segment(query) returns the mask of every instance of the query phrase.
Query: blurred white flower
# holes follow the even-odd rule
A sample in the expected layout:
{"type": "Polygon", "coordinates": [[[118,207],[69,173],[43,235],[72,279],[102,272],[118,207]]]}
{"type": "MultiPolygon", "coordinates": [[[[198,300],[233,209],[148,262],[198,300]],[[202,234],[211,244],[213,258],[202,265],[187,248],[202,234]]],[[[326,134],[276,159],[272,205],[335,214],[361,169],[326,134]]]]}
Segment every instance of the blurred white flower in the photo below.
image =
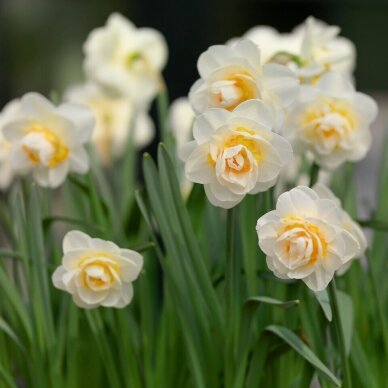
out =
{"type": "Polygon", "coordinates": [[[285,126],[287,135],[294,145],[296,150],[303,151],[307,150],[312,152],[317,163],[322,167],[332,169],[347,161],[357,161],[364,158],[371,145],[371,139],[370,126],[377,116],[377,105],[371,97],[355,91],[354,87],[347,77],[338,73],[331,72],[326,74],[320,79],[315,87],[303,85],[298,101],[288,115],[288,121],[285,126]]]}
{"type": "Polygon", "coordinates": [[[55,288],[69,292],[72,296],[74,302],[77,306],[88,309],[100,306],[122,308],[129,304],[133,297],[133,289],[132,282],[136,280],[143,266],[143,257],[138,253],[129,249],[122,249],[112,242],[91,237],[79,231],[69,231],[63,241],[63,252],[62,265],[55,270],[52,277],[55,288]]]}
{"type": "MultiPolygon", "coordinates": [[[[262,59],[262,63],[279,63],[285,65],[297,75],[303,83],[314,83],[324,74],[329,71],[335,71],[350,75],[354,72],[355,64],[356,52],[354,44],[346,38],[339,36],[340,28],[336,26],[331,26],[310,16],[305,22],[298,26],[291,33],[280,33],[272,27],[264,26],[258,26],[254,27],[245,33],[241,38],[251,40],[260,48],[262,59]]],[[[229,44],[235,43],[238,39],[232,39],[229,44]]]]}
{"type": "Polygon", "coordinates": [[[289,107],[296,97],[298,90],[298,81],[295,75],[284,66],[277,64],[269,64],[261,65],[260,50],[254,43],[248,40],[241,40],[231,46],[223,45],[212,46],[205,52],[201,54],[198,60],[198,70],[201,78],[192,86],[189,95],[189,99],[196,113],[201,113],[207,108],[221,108],[231,111],[244,101],[252,99],[260,99],[270,108],[274,111],[277,121],[277,126],[281,125],[284,114],[284,108],[289,107]]]}
{"type": "Polygon", "coordinates": [[[3,129],[6,124],[10,121],[16,118],[20,110],[20,101],[16,99],[10,102],[4,107],[0,113],[0,190],[5,190],[9,187],[13,180],[15,173],[12,167],[10,157],[11,144],[4,138],[3,133],[3,129]]]}
{"type": "MultiPolygon", "coordinates": [[[[184,97],[181,97],[173,101],[173,102],[170,106],[168,117],[169,127],[176,140],[176,149],[179,150],[183,145],[192,140],[192,129],[195,116],[194,112],[188,99],[184,97]]],[[[192,189],[193,183],[187,180],[183,171],[179,165],[178,173],[180,184],[182,194],[184,198],[188,197],[192,189]]]]}
{"type": "Polygon", "coordinates": [[[243,199],[246,194],[255,194],[266,190],[274,185],[281,170],[292,159],[292,149],[287,140],[273,132],[274,121],[271,113],[260,100],[251,100],[241,103],[233,112],[223,109],[209,109],[195,119],[193,129],[194,141],[187,144],[181,149],[181,157],[185,162],[186,178],[193,182],[204,184],[206,194],[212,204],[226,209],[235,206],[243,199]]]}
{"type": "Polygon", "coordinates": [[[44,97],[36,93],[28,93],[20,99],[20,111],[16,118],[7,122],[3,129],[4,138],[11,144],[10,155],[10,161],[13,169],[20,174],[31,173],[38,184],[44,187],[54,188],[62,184],[69,172],[86,173],[89,168],[88,156],[83,146],[90,139],[94,125],[94,117],[90,109],[82,105],[67,103],[56,107],[44,97]]]}
{"type": "Polygon", "coordinates": [[[105,164],[109,164],[123,155],[127,148],[131,134],[131,128],[133,128],[133,143],[136,148],[141,148],[150,143],[154,136],[155,130],[152,120],[146,111],[137,107],[127,97],[116,97],[108,94],[96,84],[92,83],[87,83],[82,85],[71,87],[65,94],[65,99],[71,102],[82,103],[88,106],[93,112],[96,119],[96,123],[92,138],[92,142],[96,148],[101,161],[105,164]]]}
{"type": "Polygon", "coordinates": [[[176,140],[177,148],[183,145],[192,139],[192,129],[195,116],[194,112],[192,108],[188,99],[184,97],[182,97],[173,101],[173,102],[170,106],[168,119],[170,128],[176,140]]]}
{"type": "Polygon", "coordinates": [[[344,227],[343,212],[336,201],[331,199],[323,199],[313,190],[304,186],[299,186],[280,195],[277,202],[276,209],[262,216],[257,223],[257,230],[260,248],[267,256],[267,264],[269,268],[277,277],[285,279],[302,279],[311,290],[316,291],[325,289],[337,270],[356,256],[360,252],[361,248],[357,238],[344,227]]]}
{"type": "MultiPolygon", "coordinates": [[[[313,190],[318,194],[320,198],[326,199],[330,199],[334,201],[340,209],[339,214],[340,220],[341,218],[343,228],[349,232],[357,241],[359,246],[359,250],[355,255],[355,257],[359,257],[363,255],[367,249],[368,245],[366,237],[359,224],[353,220],[349,214],[342,208],[340,200],[336,197],[332,191],[325,185],[320,183],[318,183],[313,186],[313,190]]],[[[344,274],[351,265],[351,261],[343,265],[336,273],[338,275],[344,274]]]]}
{"type": "Polygon", "coordinates": [[[246,32],[242,37],[244,39],[248,39],[255,43],[260,48],[262,63],[267,63],[277,58],[275,57],[281,53],[288,53],[296,55],[300,51],[301,43],[301,39],[297,34],[284,33],[280,33],[274,28],[267,26],[255,26],[246,32]]]}
{"type": "Polygon", "coordinates": [[[323,22],[312,17],[308,17],[303,24],[295,29],[294,34],[302,37],[300,52],[300,58],[302,62],[302,66],[294,68],[300,77],[309,83],[314,82],[325,73],[329,71],[335,71],[350,75],[354,71],[356,51],[353,43],[349,40],[343,37],[339,37],[340,28],[336,26],[330,26],[323,22]]]}
{"type": "Polygon", "coordinates": [[[149,28],[137,28],[122,15],[115,13],[109,17],[105,26],[92,31],[84,44],[84,51],[86,56],[84,66],[86,74],[90,79],[98,83],[113,93],[130,97],[133,102],[142,104],[147,103],[157,94],[161,86],[161,78],[160,74],[166,64],[168,53],[167,45],[162,35],[156,30],[149,28]]]}

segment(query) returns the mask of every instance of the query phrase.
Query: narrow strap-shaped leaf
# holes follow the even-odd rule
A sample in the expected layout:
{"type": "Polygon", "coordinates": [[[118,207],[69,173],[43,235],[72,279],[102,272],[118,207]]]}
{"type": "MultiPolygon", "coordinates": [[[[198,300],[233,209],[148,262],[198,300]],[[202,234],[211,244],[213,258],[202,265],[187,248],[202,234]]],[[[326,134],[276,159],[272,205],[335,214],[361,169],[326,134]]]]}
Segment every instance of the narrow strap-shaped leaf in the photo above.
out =
{"type": "Polygon", "coordinates": [[[22,351],[26,356],[27,354],[27,352],[25,347],[22,342],[14,331],[4,319],[0,317],[0,330],[4,332],[22,351]]]}
{"type": "Polygon", "coordinates": [[[315,296],[320,305],[327,320],[331,322],[332,318],[332,312],[328,293],[326,289],[323,289],[325,290],[314,292],[315,296]]]}
{"type": "Polygon", "coordinates": [[[246,300],[242,313],[242,319],[240,331],[239,363],[235,379],[234,387],[241,387],[244,379],[250,346],[253,340],[252,335],[253,318],[255,313],[261,304],[268,304],[274,307],[286,309],[299,305],[299,300],[282,301],[266,296],[254,296],[256,297],[251,297],[246,300]]]}
{"type": "Polygon", "coordinates": [[[264,330],[272,333],[283,340],[285,342],[308,362],[323,376],[329,380],[330,382],[339,387],[341,386],[341,382],[322,362],[315,354],[297,335],[287,328],[285,327],[274,325],[269,325],[264,330]]]}

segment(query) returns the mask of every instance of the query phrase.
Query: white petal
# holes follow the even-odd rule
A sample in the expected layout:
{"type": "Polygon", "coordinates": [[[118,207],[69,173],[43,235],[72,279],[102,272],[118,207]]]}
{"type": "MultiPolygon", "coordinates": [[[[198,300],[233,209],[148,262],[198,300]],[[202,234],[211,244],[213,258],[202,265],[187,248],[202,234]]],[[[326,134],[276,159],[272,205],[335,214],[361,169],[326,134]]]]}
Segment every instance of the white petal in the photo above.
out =
{"type": "Polygon", "coordinates": [[[68,160],[66,160],[61,163],[56,166],[57,167],[49,168],[48,171],[48,178],[49,184],[51,188],[56,188],[62,184],[65,180],[69,170],[69,164],[68,160]]]}
{"type": "Polygon", "coordinates": [[[230,47],[221,45],[215,45],[210,47],[203,53],[200,56],[197,63],[198,71],[202,78],[206,78],[215,70],[221,67],[229,62],[234,56],[234,51],[230,47]]]}
{"type": "Polygon", "coordinates": [[[64,117],[75,125],[77,136],[77,144],[83,144],[90,141],[93,130],[95,126],[95,116],[91,110],[91,109],[84,105],[73,103],[66,103],[59,106],[56,110],[56,112],[64,117]]]}
{"type": "Polygon", "coordinates": [[[316,87],[322,92],[327,95],[337,98],[345,97],[354,92],[354,87],[352,83],[348,77],[344,75],[337,72],[330,72],[321,77],[316,87]]]}
{"type": "Polygon", "coordinates": [[[274,123],[274,119],[271,112],[263,102],[259,100],[248,100],[238,105],[232,112],[232,116],[237,118],[241,117],[245,119],[249,119],[264,126],[266,129],[272,130],[274,123]]]}
{"type": "Polygon", "coordinates": [[[225,209],[229,209],[235,206],[240,202],[241,202],[244,197],[245,196],[243,196],[233,199],[228,200],[220,199],[213,193],[212,189],[209,184],[208,184],[204,186],[205,190],[205,192],[210,202],[215,206],[220,207],[225,209]]]}
{"type": "Polygon", "coordinates": [[[263,77],[264,87],[269,90],[277,96],[281,102],[284,107],[288,107],[293,103],[297,96],[299,87],[299,82],[297,78],[293,72],[286,67],[281,65],[275,64],[267,64],[263,66],[263,77]]]}
{"type": "Polygon", "coordinates": [[[211,166],[209,162],[209,157],[205,147],[197,147],[190,155],[187,160],[185,166],[185,174],[187,179],[193,182],[197,183],[206,184],[211,182],[215,179],[215,174],[214,167],[211,166]]]}
{"type": "Polygon", "coordinates": [[[293,216],[299,216],[303,217],[307,216],[311,216],[313,217],[317,215],[317,210],[316,205],[314,200],[318,198],[317,194],[311,189],[307,188],[303,190],[299,190],[298,187],[291,190],[280,195],[277,202],[276,209],[281,217],[293,216]]]}
{"type": "Polygon", "coordinates": [[[63,277],[67,272],[67,271],[63,266],[59,266],[54,272],[52,276],[52,280],[55,287],[61,290],[62,290],[66,291],[66,287],[63,282],[63,277]]]}
{"type": "Polygon", "coordinates": [[[38,118],[46,115],[51,114],[55,107],[50,101],[43,96],[37,93],[31,92],[33,93],[28,93],[24,95],[21,99],[21,108],[24,114],[31,117],[38,118]]]}
{"type": "Polygon", "coordinates": [[[74,230],[72,230],[66,234],[63,240],[63,251],[65,254],[72,251],[79,249],[88,249],[92,248],[92,239],[86,234],[80,231],[74,230]]]}
{"type": "Polygon", "coordinates": [[[80,174],[85,174],[89,169],[89,158],[88,154],[84,148],[83,147],[79,147],[72,150],[70,156],[70,168],[71,170],[80,174]]]}
{"type": "Polygon", "coordinates": [[[376,118],[378,113],[378,107],[374,99],[373,99],[369,96],[365,94],[356,92],[354,99],[354,103],[358,110],[362,115],[365,120],[368,124],[373,122],[376,118]]]}
{"type": "Polygon", "coordinates": [[[305,278],[303,280],[310,289],[316,292],[316,291],[320,291],[324,290],[332,279],[335,273],[331,271],[327,271],[323,268],[318,266],[315,271],[305,278]]]}
{"type": "Polygon", "coordinates": [[[193,125],[193,135],[198,144],[202,144],[206,142],[211,139],[212,134],[217,130],[226,124],[229,118],[231,117],[231,113],[224,109],[210,108],[196,118],[193,125]]]}

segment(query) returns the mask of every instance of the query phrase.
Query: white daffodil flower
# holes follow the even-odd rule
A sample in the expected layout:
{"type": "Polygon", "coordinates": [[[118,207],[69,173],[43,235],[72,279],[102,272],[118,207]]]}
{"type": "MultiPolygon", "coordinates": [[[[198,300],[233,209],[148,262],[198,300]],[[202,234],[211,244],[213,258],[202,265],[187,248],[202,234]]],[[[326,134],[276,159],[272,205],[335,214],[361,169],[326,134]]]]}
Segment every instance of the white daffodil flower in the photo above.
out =
{"type": "Polygon", "coordinates": [[[277,126],[281,126],[284,114],[284,109],[290,106],[298,94],[298,81],[295,75],[284,66],[277,64],[269,64],[261,65],[260,50],[254,43],[248,40],[242,40],[230,46],[224,45],[212,46],[199,57],[197,66],[201,78],[195,82],[190,91],[189,98],[194,110],[198,114],[209,108],[220,108],[231,111],[243,102],[252,99],[260,99],[273,110],[277,121],[277,126]]]}
{"type": "Polygon", "coordinates": [[[151,101],[161,88],[161,79],[160,74],[166,64],[168,53],[167,45],[162,35],[156,30],[149,28],[137,28],[122,15],[115,13],[109,17],[105,26],[92,31],[84,44],[85,60],[84,66],[87,77],[113,93],[129,97],[135,103],[145,104],[151,101]]]}
{"type": "Polygon", "coordinates": [[[3,109],[0,113],[0,190],[6,190],[10,185],[14,179],[15,173],[12,167],[10,157],[11,144],[5,139],[2,131],[5,125],[10,121],[16,118],[20,110],[20,101],[16,99],[8,103],[3,109]]]}
{"type": "Polygon", "coordinates": [[[44,97],[36,93],[28,93],[20,99],[20,111],[17,117],[6,124],[3,129],[4,138],[11,144],[10,155],[10,161],[13,169],[20,174],[32,173],[35,180],[40,186],[55,188],[62,184],[69,172],[86,173],[89,168],[89,159],[83,145],[90,140],[95,121],[92,111],[85,106],[68,103],[56,107],[44,97]]]}
{"type": "MultiPolygon", "coordinates": [[[[262,63],[277,63],[285,65],[296,74],[303,83],[309,84],[317,82],[322,75],[329,71],[335,71],[350,75],[354,72],[355,64],[356,52],[354,44],[346,38],[339,36],[340,28],[336,26],[330,26],[323,22],[312,17],[308,17],[305,22],[298,26],[291,33],[280,33],[274,28],[267,26],[256,26],[247,31],[241,38],[248,39],[255,43],[260,48],[262,59],[262,63]]],[[[235,38],[228,42],[233,45],[238,39],[235,38]]]]}
{"type": "Polygon", "coordinates": [[[182,146],[192,139],[192,131],[193,123],[195,118],[195,114],[192,108],[188,99],[184,97],[182,97],[173,101],[170,107],[169,112],[168,118],[169,126],[176,140],[176,143],[178,148],[182,146]]]}
{"type": "Polygon", "coordinates": [[[354,71],[356,52],[354,45],[351,41],[343,37],[339,37],[340,28],[336,26],[330,26],[323,22],[312,17],[308,17],[303,24],[295,29],[294,34],[302,37],[300,52],[301,66],[294,66],[295,70],[301,79],[308,83],[313,83],[321,76],[329,71],[335,71],[350,75],[354,71]]]}
{"type": "Polygon", "coordinates": [[[285,279],[302,279],[308,287],[314,291],[319,291],[325,289],[337,270],[356,256],[360,252],[361,248],[357,238],[344,227],[342,210],[335,200],[321,198],[314,190],[304,186],[299,186],[280,195],[277,202],[276,209],[262,216],[257,223],[257,231],[260,247],[267,256],[267,264],[269,268],[277,277],[285,279]]]}
{"type": "MultiPolygon", "coordinates": [[[[169,127],[176,140],[176,149],[178,150],[192,139],[192,129],[195,116],[194,112],[188,99],[184,97],[180,97],[172,102],[169,109],[168,117],[169,127]]],[[[180,183],[181,191],[184,198],[188,197],[192,189],[193,183],[187,180],[184,175],[184,172],[180,167],[178,173],[180,183]]]]}
{"type": "Polygon", "coordinates": [[[287,135],[297,150],[302,152],[307,150],[312,152],[317,163],[322,167],[332,169],[337,167],[346,161],[357,161],[364,158],[371,145],[371,137],[370,126],[377,116],[378,106],[371,97],[355,91],[354,87],[347,77],[338,73],[331,72],[323,76],[314,87],[306,85],[301,87],[301,93],[298,101],[288,115],[288,121],[285,126],[287,135]]]}
{"type": "MultiPolygon", "coordinates": [[[[349,214],[342,208],[340,200],[334,194],[325,184],[318,183],[313,186],[313,190],[318,194],[320,198],[326,199],[330,199],[336,202],[337,205],[340,209],[339,215],[341,219],[343,228],[349,232],[357,241],[359,246],[359,251],[355,255],[355,257],[359,257],[363,255],[367,249],[368,245],[366,237],[359,224],[353,220],[349,214]]],[[[351,264],[351,260],[349,262],[343,265],[336,273],[338,275],[343,275],[347,271],[351,264]]]]}
{"type": "MultiPolygon", "coordinates": [[[[262,63],[268,63],[275,60],[281,61],[280,55],[290,54],[295,55],[300,51],[301,43],[301,38],[295,34],[285,33],[280,33],[272,27],[268,26],[255,26],[246,32],[242,37],[244,39],[248,39],[255,43],[260,49],[262,63]]],[[[236,41],[235,39],[228,43],[232,43],[236,41]]],[[[288,63],[288,57],[286,63],[288,63]]]]}
{"type": "Polygon", "coordinates": [[[112,242],[97,238],[93,238],[79,231],[69,231],[63,239],[63,252],[62,265],[56,269],[52,276],[53,283],[56,288],[70,293],[75,304],[80,307],[88,309],[100,306],[122,308],[129,304],[133,297],[133,289],[132,282],[136,280],[143,266],[143,257],[138,253],[129,249],[122,249],[112,242]]]}
{"type": "Polygon", "coordinates": [[[292,157],[292,149],[287,140],[272,131],[274,126],[274,118],[263,102],[256,100],[251,100],[242,103],[231,112],[224,109],[209,109],[195,119],[193,130],[194,140],[182,148],[181,157],[185,162],[185,168],[186,178],[193,182],[203,184],[208,198],[213,205],[228,209],[238,204],[246,194],[255,194],[266,190],[275,184],[280,172],[292,157]]]}
{"type": "Polygon", "coordinates": [[[118,158],[122,157],[126,150],[131,134],[131,129],[133,129],[133,143],[136,148],[142,148],[151,142],[155,133],[154,125],[152,120],[145,109],[141,109],[137,107],[127,97],[119,97],[108,94],[96,84],[92,83],[87,83],[82,85],[71,87],[65,94],[65,99],[70,102],[82,103],[88,106],[94,113],[96,119],[96,123],[91,142],[92,141],[103,164],[108,165],[118,158]]]}

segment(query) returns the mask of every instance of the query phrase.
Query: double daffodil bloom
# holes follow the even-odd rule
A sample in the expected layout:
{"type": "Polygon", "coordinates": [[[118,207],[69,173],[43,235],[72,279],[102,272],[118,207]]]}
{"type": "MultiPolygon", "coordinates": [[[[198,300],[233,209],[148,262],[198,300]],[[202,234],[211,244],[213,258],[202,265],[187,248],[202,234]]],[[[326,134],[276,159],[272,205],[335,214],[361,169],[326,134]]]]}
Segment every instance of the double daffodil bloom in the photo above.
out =
{"type": "Polygon", "coordinates": [[[132,250],[120,248],[112,242],[91,237],[79,231],[70,231],[63,240],[63,250],[64,254],[61,266],[57,268],[52,277],[55,288],[71,293],[74,303],[79,307],[88,309],[100,306],[122,308],[129,304],[133,297],[133,289],[132,282],[138,277],[143,265],[143,259],[140,254],[132,250]]]}
{"type": "Polygon", "coordinates": [[[212,46],[198,58],[198,70],[201,78],[191,87],[189,98],[194,110],[198,114],[209,108],[219,108],[231,111],[246,100],[258,99],[264,102],[273,112],[276,119],[276,125],[280,127],[283,121],[284,109],[290,106],[297,96],[298,90],[298,81],[295,75],[284,66],[277,64],[261,64],[260,50],[254,43],[248,40],[242,40],[230,45],[220,45],[212,46]]]}
{"type": "Polygon", "coordinates": [[[377,116],[378,106],[371,97],[355,91],[354,87],[347,77],[338,73],[331,72],[323,76],[314,87],[306,85],[302,86],[298,101],[288,115],[287,129],[284,133],[288,136],[297,151],[311,151],[317,163],[322,167],[332,169],[337,167],[346,161],[358,161],[364,158],[371,145],[371,137],[370,126],[377,116]]]}
{"type": "Polygon", "coordinates": [[[36,182],[41,186],[55,188],[62,184],[69,172],[86,173],[89,168],[89,160],[83,145],[90,140],[95,122],[93,114],[86,106],[68,103],[56,107],[44,97],[36,93],[28,93],[21,98],[19,111],[17,117],[7,122],[3,129],[4,138],[10,143],[10,162],[14,171],[20,174],[32,174],[36,182]]]}
{"type": "Polygon", "coordinates": [[[269,268],[277,277],[285,279],[302,279],[312,291],[319,291],[325,289],[337,271],[355,257],[360,254],[364,248],[357,230],[349,221],[347,216],[336,200],[325,198],[327,193],[321,194],[305,186],[299,186],[280,195],[277,201],[276,209],[260,217],[257,223],[257,231],[260,247],[267,256],[267,264],[269,268]]]}
{"type": "Polygon", "coordinates": [[[162,35],[156,30],[149,28],[137,28],[122,15],[115,13],[109,17],[105,26],[94,30],[90,33],[84,46],[85,58],[84,66],[87,77],[105,88],[113,94],[129,97],[133,103],[143,105],[153,99],[162,86],[160,74],[167,61],[168,51],[166,43],[162,35]]]}
{"type": "Polygon", "coordinates": [[[280,172],[292,158],[292,149],[288,141],[281,136],[273,132],[274,119],[270,111],[260,100],[250,100],[241,104],[231,112],[224,109],[209,109],[197,117],[194,123],[193,130],[194,140],[183,147],[181,151],[181,157],[185,162],[185,168],[186,178],[190,181],[203,184],[208,198],[212,204],[226,209],[235,206],[243,199],[246,194],[255,194],[266,190],[275,184],[280,172]]]}
{"type": "Polygon", "coordinates": [[[135,148],[141,148],[147,145],[153,139],[155,131],[153,122],[151,118],[145,110],[137,106],[127,97],[113,96],[102,89],[97,85],[93,83],[87,83],[82,85],[71,87],[65,94],[65,99],[71,102],[81,103],[87,105],[93,112],[96,119],[96,123],[91,142],[95,147],[99,157],[103,164],[109,165],[119,158],[123,156],[131,139],[135,148]]]}

